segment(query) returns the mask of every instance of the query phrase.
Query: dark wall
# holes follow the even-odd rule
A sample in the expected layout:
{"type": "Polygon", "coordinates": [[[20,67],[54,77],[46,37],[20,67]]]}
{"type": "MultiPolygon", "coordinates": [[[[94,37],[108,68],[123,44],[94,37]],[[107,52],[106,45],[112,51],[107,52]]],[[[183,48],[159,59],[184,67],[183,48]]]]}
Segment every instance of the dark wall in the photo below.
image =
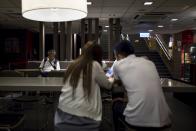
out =
{"type": "MultiPolygon", "coordinates": [[[[39,32],[34,32],[23,29],[0,29],[0,69],[3,68],[4,68],[8,69],[10,64],[14,68],[21,68],[17,66],[19,65],[23,65],[21,66],[25,67],[24,64],[26,64],[28,60],[38,60],[39,58],[39,32]]],[[[46,34],[45,37],[45,54],[47,57],[47,51],[51,49],[53,49],[53,34],[46,34]]],[[[79,50],[81,47],[81,39],[79,35],[77,35],[76,46],[76,57],[79,56],[79,50]]],[[[59,39],[60,41],[60,37],[59,35],[59,39]]],[[[74,48],[73,51],[71,52],[74,52],[74,48]]]]}
{"type": "MultiPolygon", "coordinates": [[[[0,67],[8,69],[11,64],[12,69],[13,68],[20,68],[20,66],[24,66],[27,62],[29,60],[38,60],[39,54],[39,33],[35,32],[33,32],[23,29],[25,30],[19,29],[0,29],[0,67]]],[[[48,50],[53,48],[53,38],[52,34],[47,34],[46,37],[46,55],[48,50]]]]}
{"type": "Polygon", "coordinates": [[[9,30],[1,29],[0,32],[0,52],[1,60],[0,64],[7,65],[11,63],[16,63],[20,64],[25,63],[25,62],[28,58],[32,56],[32,39],[33,33],[26,30],[9,30]]]}

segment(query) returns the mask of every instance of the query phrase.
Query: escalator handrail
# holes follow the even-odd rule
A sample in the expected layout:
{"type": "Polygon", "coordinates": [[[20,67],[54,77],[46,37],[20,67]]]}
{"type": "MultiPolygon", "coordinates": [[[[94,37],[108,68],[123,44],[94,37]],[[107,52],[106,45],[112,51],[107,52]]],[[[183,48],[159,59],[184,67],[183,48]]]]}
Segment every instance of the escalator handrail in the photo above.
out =
{"type": "Polygon", "coordinates": [[[160,47],[163,51],[168,60],[171,60],[171,56],[168,51],[164,44],[163,43],[160,39],[158,35],[156,34],[155,33],[155,37],[157,41],[157,43],[158,43],[160,47]]]}

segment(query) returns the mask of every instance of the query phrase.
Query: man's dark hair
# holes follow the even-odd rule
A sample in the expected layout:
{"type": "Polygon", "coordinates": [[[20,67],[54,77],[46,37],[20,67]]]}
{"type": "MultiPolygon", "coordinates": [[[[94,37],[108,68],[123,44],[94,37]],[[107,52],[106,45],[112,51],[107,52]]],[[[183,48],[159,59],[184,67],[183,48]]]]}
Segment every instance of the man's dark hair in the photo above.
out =
{"type": "Polygon", "coordinates": [[[125,57],[129,55],[134,54],[134,48],[130,41],[124,40],[120,42],[114,47],[114,52],[115,50],[116,54],[120,54],[125,56],[125,57]]]}
{"type": "Polygon", "coordinates": [[[50,49],[49,51],[48,49],[48,53],[52,53],[56,54],[56,51],[54,49],[50,49]]]}

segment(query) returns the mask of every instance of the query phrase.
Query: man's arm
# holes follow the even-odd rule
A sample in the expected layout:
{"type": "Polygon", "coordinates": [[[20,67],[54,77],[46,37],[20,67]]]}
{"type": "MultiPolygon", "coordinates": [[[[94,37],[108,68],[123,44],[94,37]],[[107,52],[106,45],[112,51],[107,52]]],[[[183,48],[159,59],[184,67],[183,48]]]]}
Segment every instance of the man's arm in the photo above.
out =
{"type": "Polygon", "coordinates": [[[127,102],[127,93],[122,81],[120,77],[119,76],[119,72],[117,62],[115,62],[113,66],[113,73],[114,81],[113,85],[112,94],[113,102],[116,101],[121,100],[119,101],[127,102]]]}
{"type": "Polygon", "coordinates": [[[117,62],[115,62],[112,67],[113,72],[113,76],[115,80],[119,80],[120,79],[119,76],[117,68],[117,62]]]}

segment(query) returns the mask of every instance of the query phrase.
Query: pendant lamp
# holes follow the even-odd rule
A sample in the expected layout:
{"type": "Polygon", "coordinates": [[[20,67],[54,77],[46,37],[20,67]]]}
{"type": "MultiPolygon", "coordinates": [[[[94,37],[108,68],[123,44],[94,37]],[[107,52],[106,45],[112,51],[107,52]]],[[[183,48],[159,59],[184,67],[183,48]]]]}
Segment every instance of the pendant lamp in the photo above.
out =
{"type": "Polygon", "coordinates": [[[87,0],[22,0],[22,16],[25,18],[36,21],[49,22],[55,22],[72,21],[81,19],[86,17],[87,15],[87,0]]]}

